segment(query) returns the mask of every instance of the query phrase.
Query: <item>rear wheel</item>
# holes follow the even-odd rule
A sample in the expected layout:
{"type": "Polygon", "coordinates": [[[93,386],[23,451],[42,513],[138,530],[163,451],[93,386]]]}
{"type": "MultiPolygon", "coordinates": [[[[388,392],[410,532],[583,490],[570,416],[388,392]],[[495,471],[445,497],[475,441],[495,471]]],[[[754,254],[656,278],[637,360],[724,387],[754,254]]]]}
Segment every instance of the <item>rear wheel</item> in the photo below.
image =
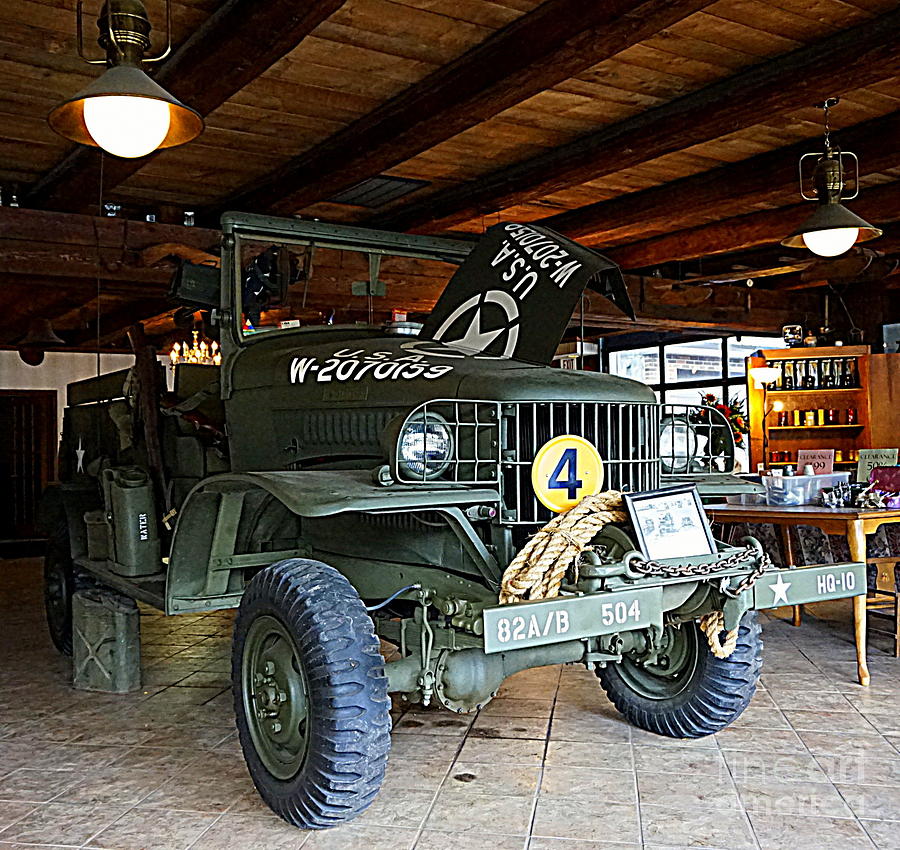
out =
{"type": "Polygon", "coordinates": [[[717,658],[709,651],[705,637],[695,622],[666,627],[661,651],[655,664],[643,664],[639,658],[627,658],[598,671],[601,684],[612,702],[628,721],[639,727],[658,734],[679,738],[696,738],[715,733],[732,723],[746,708],[755,692],[760,673],[762,644],[761,631],[755,610],[745,614],[740,624],[736,649],[727,659],[717,658]]]}
{"type": "Polygon", "coordinates": [[[72,655],[72,595],[74,591],[74,570],[70,552],[68,527],[65,520],[61,520],[48,540],[47,549],[44,560],[44,600],[46,617],[51,640],[59,652],[65,655],[72,655]]]}
{"type": "Polygon", "coordinates": [[[382,784],[390,742],[390,705],[383,662],[371,620],[354,588],[339,572],[321,562],[292,558],[267,567],[253,578],[242,598],[235,626],[232,657],[236,720],[241,744],[252,779],[264,801],[287,822],[305,829],[327,828],[351,820],[368,807],[382,784]]]}

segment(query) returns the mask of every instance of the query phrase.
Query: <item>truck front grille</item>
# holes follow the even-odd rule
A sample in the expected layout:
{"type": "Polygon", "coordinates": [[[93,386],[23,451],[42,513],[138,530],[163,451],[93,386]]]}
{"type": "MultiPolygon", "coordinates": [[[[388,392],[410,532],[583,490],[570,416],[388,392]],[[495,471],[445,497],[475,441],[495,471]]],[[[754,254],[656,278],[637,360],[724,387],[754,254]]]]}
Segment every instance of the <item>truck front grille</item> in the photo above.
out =
{"type": "MultiPolygon", "coordinates": [[[[536,499],[531,482],[531,467],[538,450],[551,438],[565,434],[581,436],[596,446],[603,461],[605,473],[604,488],[637,492],[658,488],[660,468],[659,439],[659,407],[656,403],[554,402],[503,402],[436,400],[419,406],[413,413],[437,414],[452,431],[454,451],[451,461],[438,480],[496,487],[502,492],[506,522],[522,525],[547,523],[553,514],[536,499]]],[[[413,483],[425,480],[411,477],[397,470],[400,483],[413,483]]]]}
{"type": "Polygon", "coordinates": [[[503,424],[502,493],[506,508],[511,511],[510,520],[518,524],[545,523],[554,515],[536,499],[531,482],[531,467],[538,450],[551,438],[565,434],[581,436],[597,447],[604,464],[605,475],[604,488],[631,491],[645,491],[659,487],[659,407],[652,403],[544,402],[502,404],[503,424]]]}

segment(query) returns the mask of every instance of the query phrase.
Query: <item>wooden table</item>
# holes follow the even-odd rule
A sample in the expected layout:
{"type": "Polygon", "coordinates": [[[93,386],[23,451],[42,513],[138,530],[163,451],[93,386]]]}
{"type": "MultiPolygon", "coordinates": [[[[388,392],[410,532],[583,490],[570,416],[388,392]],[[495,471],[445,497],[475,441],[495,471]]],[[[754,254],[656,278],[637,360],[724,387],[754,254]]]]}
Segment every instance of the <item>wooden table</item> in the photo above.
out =
{"type": "MultiPolygon", "coordinates": [[[[794,555],[789,533],[789,526],[806,525],[818,528],[827,534],[843,535],[847,537],[852,561],[867,563],[866,535],[876,532],[883,523],[900,522],[900,510],[844,508],[826,508],[814,505],[792,506],[742,505],[717,504],[705,506],[711,521],[727,524],[745,523],[772,524],[779,528],[784,546],[786,564],[794,567],[794,555]]],[[[866,594],[853,597],[854,627],[859,681],[861,685],[868,685],[870,680],[866,659],[866,594]]],[[[795,608],[794,621],[798,625],[798,613],[795,608]]]]}

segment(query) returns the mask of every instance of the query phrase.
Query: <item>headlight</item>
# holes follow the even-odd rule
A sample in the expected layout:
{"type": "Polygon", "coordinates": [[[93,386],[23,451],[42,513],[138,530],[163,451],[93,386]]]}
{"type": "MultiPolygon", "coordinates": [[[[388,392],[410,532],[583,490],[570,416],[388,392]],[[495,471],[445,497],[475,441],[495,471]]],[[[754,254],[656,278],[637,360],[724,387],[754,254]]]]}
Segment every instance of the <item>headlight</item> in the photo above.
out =
{"type": "Polygon", "coordinates": [[[453,440],[450,428],[444,419],[437,414],[420,412],[412,415],[407,421],[401,432],[398,443],[398,464],[400,472],[406,477],[424,480],[431,480],[441,475],[448,468],[453,452],[453,440]]]}
{"type": "Polygon", "coordinates": [[[684,474],[695,471],[691,466],[698,456],[700,448],[697,430],[689,420],[686,414],[665,416],[661,422],[659,442],[662,470],[663,474],[684,474]]]}

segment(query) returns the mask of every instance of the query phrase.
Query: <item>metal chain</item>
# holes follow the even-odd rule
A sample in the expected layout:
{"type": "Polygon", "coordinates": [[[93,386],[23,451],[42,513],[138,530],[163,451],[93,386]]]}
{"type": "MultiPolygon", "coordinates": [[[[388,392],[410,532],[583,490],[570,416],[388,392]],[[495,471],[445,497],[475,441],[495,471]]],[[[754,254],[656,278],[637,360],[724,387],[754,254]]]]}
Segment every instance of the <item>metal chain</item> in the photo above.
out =
{"type": "Polygon", "coordinates": [[[753,586],[772,564],[769,554],[761,553],[755,546],[748,546],[718,561],[698,564],[665,564],[657,561],[637,559],[633,559],[628,562],[628,568],[644,575],[660,575],[668,577],[709,576],[722,570],[745,565],[749,561],[755,561],[755,567],[748,575],[744,576],[734,589],[723,586],[722,590],[727,596],[736,597],[753,586]]]}

